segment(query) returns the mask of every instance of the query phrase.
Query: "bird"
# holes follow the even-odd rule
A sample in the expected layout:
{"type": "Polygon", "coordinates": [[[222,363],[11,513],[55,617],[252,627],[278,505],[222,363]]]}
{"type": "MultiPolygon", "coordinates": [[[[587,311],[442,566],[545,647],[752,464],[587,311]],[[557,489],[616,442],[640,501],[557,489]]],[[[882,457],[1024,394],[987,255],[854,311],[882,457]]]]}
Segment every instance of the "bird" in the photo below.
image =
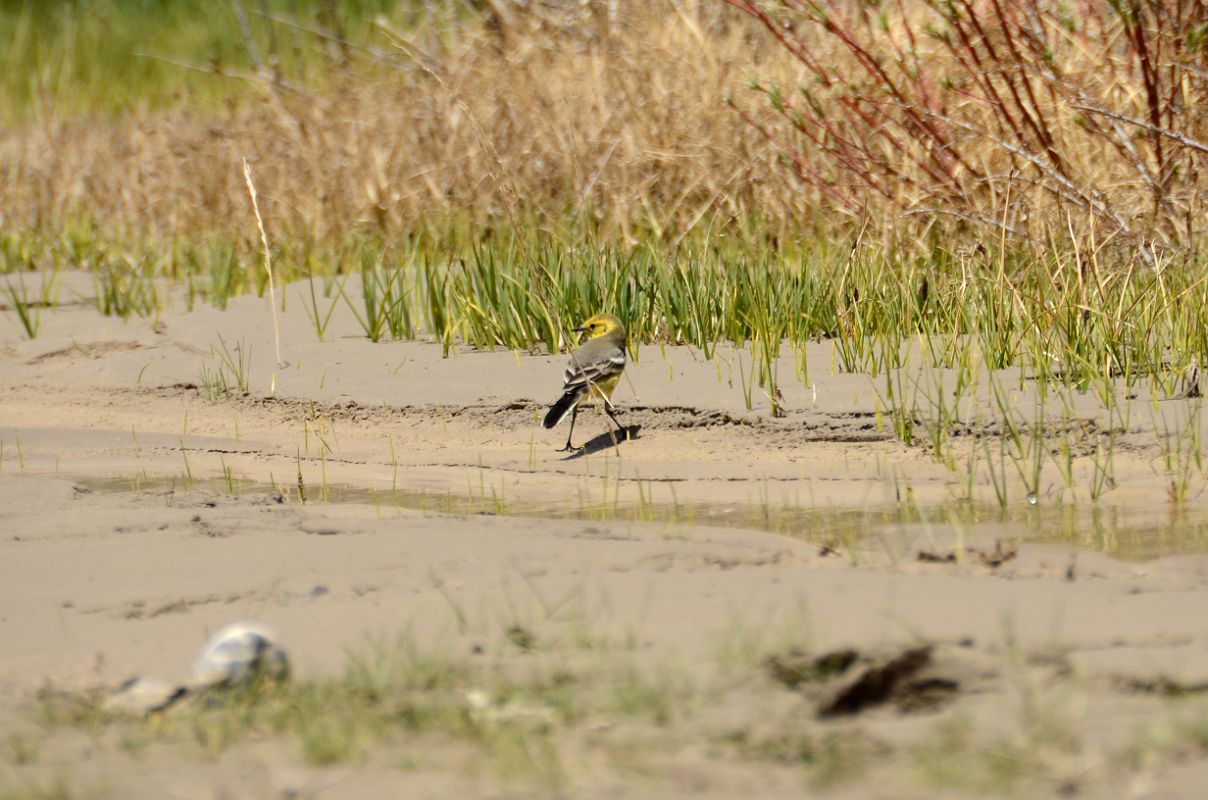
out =
{"type": "Polygon", "coordinates": [[[624,430],[614,415],[611,398],[626,365],[626,331],[620,320],[611,314],[601,313],[591,317],[573,331],[586,334],[588,340],[573,352],[565,372],[561,397],[551,406],[543,421],[543,426],[548,429],[555,427],[570,413],[571,423],[566,445],[557,452],[567,452],[577,450],[572,444],[574,423],[580,406],[594,404],[596,397],[601,399],[606,413],[619,430],[624,430]]]}

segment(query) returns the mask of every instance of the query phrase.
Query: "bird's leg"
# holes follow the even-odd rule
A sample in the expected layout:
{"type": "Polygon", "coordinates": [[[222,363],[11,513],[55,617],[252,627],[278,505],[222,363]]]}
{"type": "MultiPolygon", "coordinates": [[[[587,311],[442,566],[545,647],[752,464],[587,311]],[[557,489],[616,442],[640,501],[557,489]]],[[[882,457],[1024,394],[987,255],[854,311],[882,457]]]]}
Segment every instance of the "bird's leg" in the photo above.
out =
{"type": "MultiPolygon", "coordinates": [[[[624,440],[629,441],[629,432],[619,424],[612,410],[612,404],[605,399],[604,409],[612,422],[616,426],[618,431],[624,434],[624,440]]],[[[617,438],[611,426],[609,426],[608,431],[611,440],[617,455],[619,459],[621,455],[617,438]]]]}
{"type": "Polygon", "coordinates": [[[602,396],[604,409],[612,421],[617,427],[617,429],[625,434],[625,441],[629,440],[628,430],[620,424],[615,415],[616,406],[611,401],[610,397],[602,396]]]}
{"type": "MultiPolygon", "coordinates": [[[[618,440],[611,426],[609,426],[608,431],[611,441],[619,459],[620,455],[618,440]]],[[[605,409],[611,419],[612,418],[612,414],[606,406],[605,409]]]]}
{"type": "Polygon", "coordinates": [[[570,424],[570,429],[568,433],[568,438],[565,446],[555,452],[572,452],[578,449],[572,445],[573,430],[577,414],[578,406],[576,405],[572,410],[572,420],[570,424]]]}
{"type": "Polygon", "coordinates": [[[616,418],[612,408],[611,404],[605,405],[605,410],[608,416],[617,427],[618,430],[624,434],[624,440],[629,441],[629,431],[625,428],[620,423],[616,418]]]}

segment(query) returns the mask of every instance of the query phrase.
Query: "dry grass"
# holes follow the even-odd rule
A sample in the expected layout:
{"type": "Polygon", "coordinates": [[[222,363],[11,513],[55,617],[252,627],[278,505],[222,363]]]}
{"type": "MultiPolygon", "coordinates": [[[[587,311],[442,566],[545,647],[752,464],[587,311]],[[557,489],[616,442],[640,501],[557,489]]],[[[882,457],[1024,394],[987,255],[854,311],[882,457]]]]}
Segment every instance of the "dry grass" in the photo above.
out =
{"type": "Polygon", "coordinates": [[[757,71],[788,78],[800,70],[786,57],[759,62],[770,41],[754,22],[718,3],[633,3],[611,18],[607,8],[558,16],[523,13],[501,2],[500,12],[402,33],[383,20],[381,48],[352,51],[355,61],[333,91],[314,94],[253,80],[254,95],[223,109],[141,113],[113,121],[59,117],[0,132],[0,220],[11,226],[52,228],[81,217],[114,227],[169,236],[246,229],[247,208],[240,162],[246,156],[256,171],[272,233],[320,241],[343,238],[355,229],[397,233],[450,217],[499,223],[573,217],[630,241],[670,238],[688,229],[761,213],[780,220],[798,220],[808,207],[793,176],[777,166],[777,156],[723,100],[757,71]]]}
{"type": "Polygon", "coordinates": [[[799,233],[815,226],[883,235],[887,242],[956,243],[967,231],[1009,233],[1025,244],[1113,239],[1156,266],[1155,247],[1191,254],[1203,231],[1204,159],[1208,152],[1208,33],[1203,0],[1138,0],[1129,6],[1091,0],[1071,6],[1055,0],[900,0],[879,5],[724,0],[657,0],[651,3],[496,3],[418,18],[398,10],[375,20],[361,40],[336,46],[332,30],[299,29],[266,15],[256,24],[309,39],[327,66],[307,81],[274,76],[267,66],[235,73],[226,105],[199,103],[111,118],[45,113],[0,133],[0,226],[56,232],[85,220],[103,230],[172,239],[236,235],[249,244],[240,160],[246,157],[257,172],[271,235],[296,242],[329,243],[430,230],[540,229],[563,236],[587,232],[623,243],[674,243],[687,232],[799,233]]]}

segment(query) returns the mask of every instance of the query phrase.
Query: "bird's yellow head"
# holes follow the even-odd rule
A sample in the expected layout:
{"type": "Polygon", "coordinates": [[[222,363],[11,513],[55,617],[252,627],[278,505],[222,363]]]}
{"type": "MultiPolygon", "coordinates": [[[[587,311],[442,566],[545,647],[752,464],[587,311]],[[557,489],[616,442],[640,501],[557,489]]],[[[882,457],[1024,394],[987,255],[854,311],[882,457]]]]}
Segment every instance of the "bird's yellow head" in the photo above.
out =
{"type": "Polygon", "coordinates": [[[623,324],[616,316],[609,314],[597,314],[585,321],[583,325],[572,330],[585,333],[588,339],[593,339],[606,336],[623,342],[625,338],[625,330],[623,324]]]}

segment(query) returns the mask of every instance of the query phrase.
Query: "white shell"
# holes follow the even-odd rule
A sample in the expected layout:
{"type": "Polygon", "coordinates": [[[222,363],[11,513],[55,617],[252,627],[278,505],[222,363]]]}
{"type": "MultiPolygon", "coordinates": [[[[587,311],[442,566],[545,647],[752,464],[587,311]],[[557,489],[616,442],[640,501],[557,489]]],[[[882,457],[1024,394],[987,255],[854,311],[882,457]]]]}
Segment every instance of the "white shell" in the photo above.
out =
{"type": "Polygon", "coordinates": [[[249,681],[259,675],[274,678],[284,678],[289,672],[288,657],[272,630],[260,623],[245,621],[228,624],[210,637],[203,647],[194,664],[191,685],[194,689],[220,685],[238,685],[249,681]]]}

